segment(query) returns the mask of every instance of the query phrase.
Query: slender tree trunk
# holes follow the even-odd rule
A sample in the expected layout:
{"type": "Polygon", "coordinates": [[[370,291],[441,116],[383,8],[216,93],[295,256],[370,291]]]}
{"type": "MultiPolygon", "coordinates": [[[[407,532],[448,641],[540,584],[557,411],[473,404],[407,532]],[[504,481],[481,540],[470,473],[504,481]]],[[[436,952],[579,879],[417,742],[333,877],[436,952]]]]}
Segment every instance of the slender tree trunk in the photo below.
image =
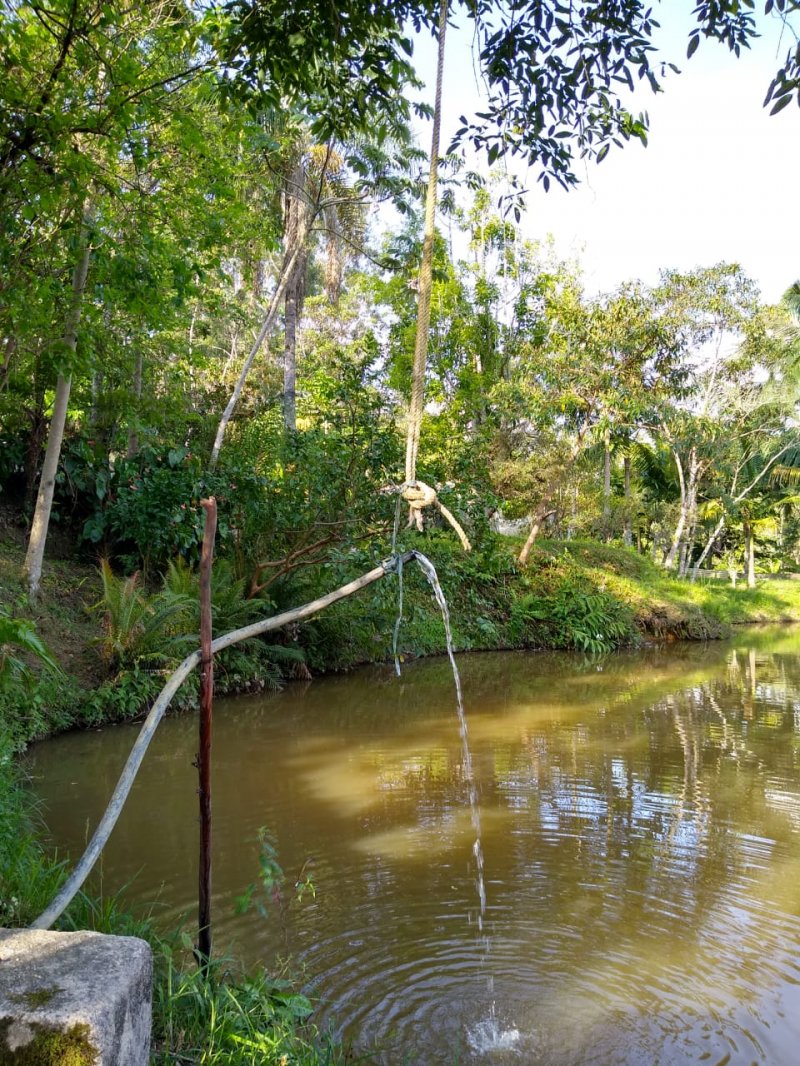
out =
{"type": "Polygon", "coordinates": [[[688,530],[683,542],[681,549],[679,576],[683,578],[687,576],[693,550],[697,525],[696,486],[695,484],[690,504],[690,512],[688,530]]]}
{"type": "Polygon", "coordinates": [[[724,527],[726,519],[724,514],[719,520],[712,533],[707,540],[705,545],[701,553],[695,563],[692,570],[691,581],[695,582],[697,578],[699,570],[713,547],[713,546],[724,527]]]}
{"type": "MultiPolygon", "coordinates": [[[[607,524],[611,516],[611,459],[610,436],[607,429],[604,436],[603,475],[603,508],[602,512],[604,521],[607,524]]],[[[608,540],[610,531],[606,527],[605,534],[608,540]]]]}
{"type": "Polygon", "coordinates": [[[132,385],[132,392],[134,399],[134,420],[129,429],[126,456],[129,459],[133,458],[139,450],[138,421],[143,382],[143,354],[141,348],[138,348],[135,358],[132,385]]]}
{"type": "Polygon", "coordinates": [[[629,455],[623,457],[625,514],[623,534],[623,543],[628,547],[632,546],[633,541],[632,532],[632,521],[630,512],[631,498],[631,465],[629,455]]]}
{"type": "Polygon", "coordinates": [[[526,564],[531,550],[538,536],[542,525],[546,519],[555,513],[555,509],[547,507],[541,507],[533,516],[531,528],[528,537],[518,558],[521,564],[526,564]]]}
{"type": "MultiPolygon", "coordinates": [[[[55,481],[65,427],[71,383],[71,374],[59,373],[46,451],[23,571],[31,598],[36,598],[39,594],[45,545],[48,531],[54,493],[55,481]]],[[[72,275],[72,293],[63,336],[63,347],[67,354],[67,362],[75,351],[91,252],[89,240],[89,219],[86,211],[82,222],[78,244],[78,258],[72,275]]]]}
{"type": "Polygon", "coordinates": [[[688,564],[689,556],[688,539],[682,543],[680,550],[679,559],[678,576],[682,578],[686,576],[688,564]]]}
{"type": "MultiPolygon", "coordinates": [[[[283,404],[284,426],[287,432],[294,432],[296,428],[296,352],[298,319],[303,301],[306,263],[306,255],[303,247],[286,290],[284,302],[284,318],[285,322],[283,404]]],[[[285,252],[288,256],[302,235],[309,206],[305,193],[307,174],[304,162],[301,157],[295,164],[286,186],[284,234],[285,252]]]]}
{"type": "Polygon", "coordinates": [[[216,465],[228,425],[242,392],[249,371],[266,338],[271,331],[300,257],[311,226],[310,216],[303,229],[302,235],[292,252],[284,261],[276,288],[258,334],[243,365],[227,405],[221,417],[211,454],[209,466],[213,469],[216,465]]]}
{"type": "Polygon", "coordinates": [[[683,466],[677,452],[674,453],[679,476],[681,492],[681,501],[679,518],[673,536],[669,552],[664,564],[666,569],[674,570],[678,562],[687,527],[690,523],[697,489],[697,478],[699,467],[695,449],[691,448],[688,477],[684,473],[683,466]]]}
{"type": "Polygon", "coordinates": [[[283,402],[284,426],[287,431],[294,432],[296,428],[296,338],[297,316],[297,299],[296,286],[292,285],[287,291],[285,301],[285,332],[284,365],[283,402]]]}
{"type": "Polygon", "coordinates": [[[744,525],[745,550],[747,586],[749,589],[755,588],[756,583],[755,574],[755,553],[754,540],[751,522],[745,522],[744,525]]]}

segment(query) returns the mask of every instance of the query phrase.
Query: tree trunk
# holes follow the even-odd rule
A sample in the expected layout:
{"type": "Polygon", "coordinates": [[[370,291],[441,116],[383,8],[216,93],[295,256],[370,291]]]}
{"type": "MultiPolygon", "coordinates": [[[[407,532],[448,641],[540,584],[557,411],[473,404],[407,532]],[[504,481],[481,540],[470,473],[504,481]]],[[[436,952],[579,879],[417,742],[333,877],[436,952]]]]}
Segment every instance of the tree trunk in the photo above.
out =
{"type": "Polygon", "coordinates": [[[140,347],[135,357],[132,385],[132,391],[134,399],[133,410],[134,421],[129,430],[126,454],[126,458],[131,459],[139,452],[138,422],[140,403],[142,393],[143,377],[143,355],[140,347]]]}
{"type": "Polygon", "coordinates": [[[690,503],[690,515],[688,528],[688,532],[681,547],[680,559],[679,576],[684,579],[687,575],[691,561],[697,524],[696,488],[690,503]]]}
{"type": "Polygon", "coordinates": [[[629,456],[625,455],[623,459],[624,477],[624,488],[625,514],[623,534],[623,542],[627,547],[631,547],[633,542],[632,531],[632,521],[630,512],[631,498],[631,465],[629,456]]]}
{"type": "Polygon", "coordinates": [[[688,509],[686,482],[682,461],[677,451],[672,451],[675,460],[679,479],[681,499],[679,517],[669,550],[664,560],[664,567],[669,570],[674,569],[687,517],[688,509]]]}
{"type": "MultiPolygon", "coordinates": [[[[65,426],[71,383],[71,374],[59,373],[46,451],[23,571],[31,598],[35,598],[39,595],[44,551],[49,525],[57,470],[65,426]]],[[[62,340],[68,359],[75,351],[91,252],[89,240],[88,214],[84,213],[78,244],[78,259],[74,268],[72,280],[72,295],[62,340]]]]}
{"type": "MultiPolygon", "coordinates": [[[[611,459],[610,436],[608,431],[606,431],[604,437],[603,492],[603,508],[602,512],[604,521],[607,525],[611,515],[611,459]]],[[[606,527],[606,540],[609,536],[609,531],[606,527]]]]}
{"type": "Polygon", "coordinates": [[[311,218],[309,217],[297,244],[290,255],[284,259],[279,280],[258,334],[243,365],[231,396],[221,417],[210,458],[209,466],[212,470],[217,462],[227,427],[240,397],[249,371],[264,341],[272,329],[281,303],[284,299],[288,287],[292,279],[311,226],[311,218]]]}
{"type": "MultiPolygon", "coordinates": [[[[287,287],[284,302],[285,320],[283,406],[284,426],[288,432],[296,432],[296,354],[297,324],[303,300],[306,263],[306,254],[303,248],[287,287]]],[[[309,207],[305,193],[307,174],[304,161],[301,157],[295,164],[285,188],[285,208],[284,237],[285,253],[287,257],[303,234],[309,207]]]]}
{"type": "Polygon", "coordinates": [[[526,564],[531,550],[540,531],[543,522],[551,515],[555,513],[554,508],[540,508],[535,514],[532,519],[532,523],[530,532],[524,546],[519,555],[518,560],[522,565],[526,564]]]}
{"type": "Polygon", "coordinates": [[[755,587],[756,583],[755,576],[755,557],[754,540],[751,523],[746,521],[744,524],[745,554],[747,583],[747,587],[751,589],[755,587]]]}
{"type": "Polygon", "coordinates": [[[284,426],[286,430],[292,432],[296,431],[296,346],[297,302],[296,285],[291,285],[287,291],[285,301],[285,331],[283,404],[284,426]]]}
{"type": "Polygon", "coordinates": [[[707,540],[705,545],[692,570],[691,581],[695,582],[697,578],[699,570],[708,555],[712,549],[717,538],[720,534],[725,524],[725,514],[719,520],[714,530],[707,540]]]}
{"type": "Polygon", "coordinates": [[[681,503],[679,517],[668,554],[664,564],[666,569],[674,570],[678,562],[683,545],[687,528],[691,523],[696,504],[697,482],[700,465],[694,447],[690,452],[688,478],[684,474],[683,467],[678,454],[674,453],[679,476],[681,492],[681,503]]]}

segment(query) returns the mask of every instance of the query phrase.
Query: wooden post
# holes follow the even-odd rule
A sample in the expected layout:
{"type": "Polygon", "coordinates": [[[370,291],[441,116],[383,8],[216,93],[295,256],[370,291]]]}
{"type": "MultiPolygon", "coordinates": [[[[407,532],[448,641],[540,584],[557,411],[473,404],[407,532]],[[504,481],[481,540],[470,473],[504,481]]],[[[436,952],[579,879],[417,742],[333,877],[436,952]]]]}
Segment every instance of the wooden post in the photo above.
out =
{"type": "Polygon", "coordinates": [[[200,830],[198,903],[198,940],[197,955],[201,966],[208,966],[211,954],[211,891],[212,869],[211,846],[211,761],[213,694],[213,663],[212,640],[211,585],[213,553],[217,521],[217,503],[214,497],[200,501],[205,511],[205,524],[200,565],[199,587],[200,607],[200,652],[201,656],[199,750],[198,754],[200,830]]]}

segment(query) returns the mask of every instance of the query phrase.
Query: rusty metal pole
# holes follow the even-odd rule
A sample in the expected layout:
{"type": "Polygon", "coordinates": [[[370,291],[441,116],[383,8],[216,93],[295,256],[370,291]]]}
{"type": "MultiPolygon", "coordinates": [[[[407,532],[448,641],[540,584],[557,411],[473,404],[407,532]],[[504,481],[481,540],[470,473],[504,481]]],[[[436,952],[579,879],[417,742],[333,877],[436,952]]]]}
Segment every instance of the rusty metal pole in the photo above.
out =
{"type": "Polygon", "coordinates": [[[211,888],[212,870],[211,847],[211,761],[213,690],[212,618],[211,609],[211,580],[214,544],[217,522],[217,507],[216,498],[200,500],[205,512],[205,522],[199,575],[200,618],[200,649],[201,653],[199,749],[197,760],[199,776],[200,846],[199,858],[198,921],[199,928],[197,954],[201,966],[208,966],[211,954],[211,888]]]}

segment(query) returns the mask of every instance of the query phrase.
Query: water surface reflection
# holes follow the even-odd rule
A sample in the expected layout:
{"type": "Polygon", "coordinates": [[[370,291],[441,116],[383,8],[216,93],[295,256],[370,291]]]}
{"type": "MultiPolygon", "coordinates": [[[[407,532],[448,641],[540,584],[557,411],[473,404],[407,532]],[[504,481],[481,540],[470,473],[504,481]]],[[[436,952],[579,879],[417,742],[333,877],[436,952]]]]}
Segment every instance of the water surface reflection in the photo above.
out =
{"type": "MultiPolygon", "coordinates": [[[[320,999],[320,1022],[334,1019],[364,1048],[379,1044],[381,1062],[648,1066],[697,1062],[791,1066],[800,1059],[800,775],[800,633],[761,629],[725,645],[682,645],[620,654],[597,663],[566,654],[501,654],[460,658],[481,809],[488,895],[485,938],[478,933],[470,817],[448,664],[437,660],[411,665],[399,681],[388,667],[293,687],[272,696],[219,702],[215,728],[215,912],[217,944],[267,965],[288,952],[300,960],[320,999]],[[290,881],[311,864],[317,898],[273,907],[271,920],[234,914],[232,901],[256,875],[258,830],[269,826],[290,881]]],[[[164,722],[105,857],[101,877],[108,892],[132,880],[130,895],[159,902],[165,924],[192,910],[196,879],[195,720],[187,716],[164,722]]],[[[54,840],[75,856],[101,811],[133,739],[133,729],[118,727],[95,734],[71,735],[36,747],[30,760],[54,840]]]]}

